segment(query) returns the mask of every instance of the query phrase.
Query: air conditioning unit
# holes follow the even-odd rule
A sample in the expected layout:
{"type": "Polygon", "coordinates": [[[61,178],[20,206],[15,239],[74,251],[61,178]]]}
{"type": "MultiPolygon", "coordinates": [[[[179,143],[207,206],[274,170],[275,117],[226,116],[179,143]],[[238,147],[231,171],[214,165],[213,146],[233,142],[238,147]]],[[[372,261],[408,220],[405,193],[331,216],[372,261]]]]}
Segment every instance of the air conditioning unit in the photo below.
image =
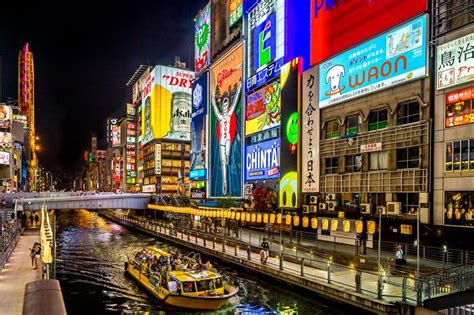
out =
{"type": "Polygon", "coordinates": [[[308,208],[311,207],[307,205],[303,205],[302,208],[302,213],[306,214],[309,213],[310,209],[308,208]]]}
{"type": "Polygon", "coordinates": [[[313,195],[309,196],[309,204],[312,204],[313,205],[318,203],[318,197],[316,195],[313,195]]]}
{"type": "Polygon", "coordinates": [[[336,201],[328,201],[327,204],[327,209],[333,211],[335,211],[338,204],[338,202],[336,201]]]}
{"type": "Polygon", "coordinates": [[[336,194],[326,194],[326,201],[335,201],[337,197],[336,198],[336,194]]]}
{"type": "Polygon", "coordinates": [[[371,214],[372,211],[371,206],[373,206],[369,203],[361,203],[360,208],[360,213],[363,214],[371,214]]]}
{"type": "Polygon", "coordinates": [[[401,209],[401,202],[387,202],[387,207],[386,214],[389,215],[400,215],[401,209]]]}
{"type": "Polygon", "coordinates": [[[422,204],[428,204],[429,202],[429,194],[425,192],[421,192],[420,194],[419,192],[419,203],[422,204]]]}
{"type": "Polygon", "coordinates": [[[320,203],[319,206],[319,210],[326,210],[327,208],[327,204],[325,203],[320,203]]]}
{"type": "Polygon", "coordinates": [[[310,205],[309,208],[309,212],[312,213],[317,213],[318,207],[317,205],[310,205]]]}

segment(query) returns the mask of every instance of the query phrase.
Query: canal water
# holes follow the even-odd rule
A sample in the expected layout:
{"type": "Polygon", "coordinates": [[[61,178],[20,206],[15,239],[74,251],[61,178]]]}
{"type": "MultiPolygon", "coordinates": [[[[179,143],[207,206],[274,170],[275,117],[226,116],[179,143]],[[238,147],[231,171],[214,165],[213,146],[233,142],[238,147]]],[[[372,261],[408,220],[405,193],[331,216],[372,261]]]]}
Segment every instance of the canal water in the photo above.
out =
{"type": "MultiPolygon", "coordinates": [[[[57,263],[57,277],[60,281],[68,314],[110,314],[114,313],[137,314],[234,314],[239,313],[230,307],[219,312],[185,312],[173,309],[150,296],[129,277],[124,274],[124,260],[136,250],[145,246],[176,247],[153,237],[130,230],[101,217],[95,212],[85,210],[57,211],[58,218],[57,239],[58,244],[57,263]]],[[[317,296],[311,297],[311,293],[293,292],[296,290],[277,282],[273,283],[270,279],[262,280],[256,274],[248,274],[243,270],[211,259],[212,264],[230,281],[238,286],[240,303],[255,309],[261,308],[267,311],[283,309],[289,310],[285,314],[349,314],[351,310],[341,305],[320,301],[317,296]],[[291,308],[298,311],[293,313],[289,311],[291,308]]],[[[186,249],[180,247],[180,250],[186,253],[186,249]]],[[[254,312],[244,314],[258,314],[254,312]]]]}

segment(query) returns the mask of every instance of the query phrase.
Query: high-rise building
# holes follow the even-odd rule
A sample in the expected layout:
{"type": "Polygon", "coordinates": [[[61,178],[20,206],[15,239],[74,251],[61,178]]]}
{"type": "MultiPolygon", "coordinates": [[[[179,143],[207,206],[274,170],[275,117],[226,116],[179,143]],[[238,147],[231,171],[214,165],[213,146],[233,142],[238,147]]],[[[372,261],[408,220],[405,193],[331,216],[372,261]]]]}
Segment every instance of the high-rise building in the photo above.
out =
{"type": "Polygon", "coordinates": [[[35,181],[38,164],[36,152],[35,114],[35,104],[34,73],[34,65],[33,54],[29,49],[29,44],[25,43],[22,49],[19,53],[18,62],[18,101],[21,111],[21,113],[27,117],[27,136],[28,140],[25,147],[26,151],[26,155],[28,158],[28,182],[30,190],[36,190],[35,181]]]}

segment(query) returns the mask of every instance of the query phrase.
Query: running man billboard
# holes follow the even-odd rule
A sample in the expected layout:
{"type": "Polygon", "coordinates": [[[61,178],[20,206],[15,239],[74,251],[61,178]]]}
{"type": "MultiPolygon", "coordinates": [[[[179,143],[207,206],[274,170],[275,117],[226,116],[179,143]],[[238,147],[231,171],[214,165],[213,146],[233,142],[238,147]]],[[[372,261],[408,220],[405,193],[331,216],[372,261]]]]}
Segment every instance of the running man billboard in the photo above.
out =
{"type": "Polygon", "coordinates": [[[209,149],[210,182],[208,196],[213,197],[242,197],[242,86],[243,46],[240,42],[235,48],[212,65],[210,71],[210,105],[209,114],[210,118],[209,129],[209,149]]]}

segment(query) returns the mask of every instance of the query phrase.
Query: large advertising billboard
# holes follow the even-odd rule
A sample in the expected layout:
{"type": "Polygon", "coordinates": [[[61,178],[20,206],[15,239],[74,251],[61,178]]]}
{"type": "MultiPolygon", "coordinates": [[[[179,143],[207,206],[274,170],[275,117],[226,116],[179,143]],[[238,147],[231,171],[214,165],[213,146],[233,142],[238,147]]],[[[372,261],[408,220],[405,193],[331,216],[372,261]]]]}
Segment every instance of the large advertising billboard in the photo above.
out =
{"type": "Polygon", "coordinates": [[[474,88],[469,88],[447,93],[446,96],[446,115],[445,124],[446,128],[470,124],[474,123],[474,88]]]}
{"type": "Polygon", "coordinates": [[[111,132],[111,146],[114,147],[119,147],[121,144],[121,127],[120,125],[116,125],[112,127],[111,132]]]}
{"type": "Polygon", "coordinates": [[[254,88],[264,83],[279,74],[279,70],[284,63],[283,59],[285,51],[285,0],[266,0],[257,2],[254,6],[248,13],[247,22],[247,33],[248,35],[246,45],[247,67],[248,79],[246,84],[247,90],[254,88]]]}
{"type": "Polygon", "coordinates": [[[192,80],[195,74],[190,71],[164,66],[156,66],[151,72],[147,78],[142,93],[142,127],[141,144],[143,145],[154,139],[162,139],[190,141],[190,136],[192,97],[192,80]]]}
{"type": "Polygon", "coordinates": [[[245,157],[244,161],[245,165],[245,180],[247,181],[275,179],[279,178],[280,174],[280,138],[274,139],[246,146],[245,149],[245,157]]]}
{"type": "Polygon", "coordinates": [[[210,62],[211,35],[211,5],[209,2],[198,14],[195,19],[195,54],[194,58],[195,68],[195,72],[198,73],[209,66],[210,62]]]}
{"type": "Polygon", "coordinates": [[[210,117],[209,132],[209,160],[210,170],[209,178],[212,178],[209,187],[209,197],[242,197],[242,100],[243,46],[240,42],[235,48],[212,65],[210,71],[210,108],[209,113],[210,117]]]}
{"type": "Polygon", "coordinates": [[[191,138],[191,158],[189,178],[192,180],[203,180],[207,179],[207,128],[208,106],[208,72],[205,72],[193,82],[193,100],[192,115],[191,138]]]}
{"type": "Polygon", "coordinates": [[[279,81],[275,81],[247,96],[247,100],[245,114],[245,134],[246,136],[272,128],[280,125],[281,113],[281,94],[279,81]]]}
{"type": "Polygon", "coordinates": [[[320,134],[320,114],[318,102],[318,66],[304,72],[302,82],[303,87],[302,106],[302,133],[301,137],[302,149],[301,147],[302,157],[301,175],[302,179],[302,192],[304,193],[319,192],[320,164],[319,150],[320,134]]]}
{"type": "Polygon", "coordinates": [[[437,47],[437,57],[436,61],[437,73],[437,89],[442,89],[464,83],[474,80],[474,33],[453,40],[437,47]]]}
{"type": "Polygon", "coordinates": [[[311,5],[310,11],[311,35],[311,65],[318,63],[372,37],[423,13],[428,9],[427,4],[427,0],[412,0],[408,1],[392,0],[348,0],[344,1],[328,0],[318,0],[314,1],[308,1],[311,5]]]}
{"type": "Polygon", "coordinates": [[[281,170],[279,191],[279,207],[284,208],[295,208],[299,207],[300,184],[299,183],[299,171],[298,167],[299,161],[298,157],[299,153],[299,89],[300,79],[299,77],[302,65],[300,59],[296,59],[283,66],[280,77],[281,91],[281,105],[282,109],[281,118],[281,170]]]}
{"type": "Polygon", "coordinates": [[[427,45],[426,41],[427,31],[427,17],[423,16],[402,25],[367,42],[343,53],[321,64],[319,74],[319,106],[322,108],[358,97],[426,76],[428,71],[427,60],[427,45]]]}

